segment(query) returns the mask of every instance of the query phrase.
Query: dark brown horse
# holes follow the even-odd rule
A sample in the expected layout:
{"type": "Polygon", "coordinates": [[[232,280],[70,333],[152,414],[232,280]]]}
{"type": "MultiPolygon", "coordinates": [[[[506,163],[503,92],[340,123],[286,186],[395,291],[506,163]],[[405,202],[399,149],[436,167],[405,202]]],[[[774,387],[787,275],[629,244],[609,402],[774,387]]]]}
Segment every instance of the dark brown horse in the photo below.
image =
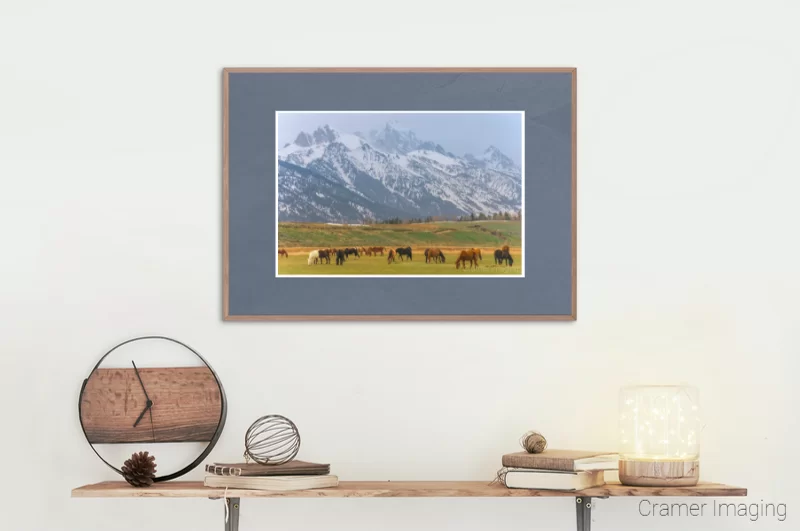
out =
{"type": "Polygon", "coordinates": [[[278,251],[278,257],[283,256],[287,258],[289,256],[287,251],[283,248],[279,248],[278,251]]]}
{"type": "Polygon", "coordinates": [[[389,249],[388,253],[387,264],[390,264],[395,262],[395,252],[393,249],[389,249]]]}
{"type": "Polygon", "coordinates": [[[503,263],[503,251],[499,249],[498,249],[494,251],[494,257],[496,266],[497,265],[499,265],[503,263]]]}
{"type": "Polygon", "coordinates": [[[473,248],[473,249],[461,251],[456,261],[456,268],[459,269],[460,264],[466,269],[466,262],[469,261],[470,263],[470,268],[478,266],[478,260],[482,260],[480,249],[473,248]]]}
{"type": "Polygon", "coordinates": [[[413,260],[412,249],[410,246],[408,247],[394,249],[397,256],[402,260],[400,261],[404,261],[404,256],[409,258],[409,260],[413,260]]]}
{"type": "Polygon", "coordinates": [[[331,259],[330,261],[331,253],[327,250],[323,249],[318,251],[320,263],[324,260],[328,264],[330,264],[331,259]]]}
{"type": "Polygon", "coordinates": [[[494,251],[494,257],[496,265],[501,265],[505,262],[506,266],[513,266],[513,258],[508,250],[507,245],[504,250],[498,249],[494,251]]]}

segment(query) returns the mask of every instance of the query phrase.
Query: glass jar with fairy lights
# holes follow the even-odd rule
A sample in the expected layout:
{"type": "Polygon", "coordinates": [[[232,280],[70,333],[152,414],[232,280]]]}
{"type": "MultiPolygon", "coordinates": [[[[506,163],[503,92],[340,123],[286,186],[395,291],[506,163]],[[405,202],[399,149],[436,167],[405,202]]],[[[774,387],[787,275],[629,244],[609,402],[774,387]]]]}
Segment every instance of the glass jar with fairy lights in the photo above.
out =
{"type": "Polygon", "coordinates": [[[620,448],[619,477],[622,484],[634,486],[691,486],[697,484],[699,477],[699,435],[702,428],[698,392],[695,387],[680,385],[656,386],[633,386],[623,388],[620,393],[620,448]]]}

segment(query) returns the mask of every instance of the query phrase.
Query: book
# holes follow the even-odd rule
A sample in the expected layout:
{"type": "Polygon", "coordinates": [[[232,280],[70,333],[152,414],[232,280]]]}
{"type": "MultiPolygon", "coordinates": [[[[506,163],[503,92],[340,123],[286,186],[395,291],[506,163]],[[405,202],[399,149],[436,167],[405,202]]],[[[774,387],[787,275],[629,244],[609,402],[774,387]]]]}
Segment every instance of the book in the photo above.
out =
{"type": "Polygon", "coordinates": [[[547,490],[557,490],[574,491],[604,485],[604,474],[603,470],[578,472],[569,472],[545,470],[519,469],[512,468],[506,471],[504,478],[505,485],[509,488],[517,488],[547,490]]]}
{"type": "Polygon", "coordinates": [[[338,477],[334,475],[319,475],[315,476],[309,475],[287,476],[229,476],[207,475],[204,481],[206,487],[242,489],[277,491],[284,491],[303,490],[334,487],[338,486],[338,477]]]}
{"type": "Polygon", "coordinates": [[[503,455],[502,462],[503,467],[572,472],[600,470],[618,470],[619,454],[610,454],[606,452],[600,452],[569,450],[548,450],[538,454],[531,454],[524,451],[503,455]]]}
{"type": "Polygon", "coordinates": [[[223,476],[282,476],[305,475],[326,475],[330,473],[330,465],[306,462],[297,460],[293,460],[279,465],[263,465],[256,463],[220,463],[206,464],[205,471],[209,474],[223,476]]]}

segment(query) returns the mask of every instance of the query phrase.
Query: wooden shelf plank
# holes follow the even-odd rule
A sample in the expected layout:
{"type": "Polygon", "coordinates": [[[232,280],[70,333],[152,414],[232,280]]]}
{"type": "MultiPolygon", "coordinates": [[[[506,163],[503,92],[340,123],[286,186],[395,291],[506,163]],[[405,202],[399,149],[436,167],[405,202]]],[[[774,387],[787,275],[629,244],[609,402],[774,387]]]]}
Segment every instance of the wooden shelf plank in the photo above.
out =
{"type": "Polygon", "coordinates": [[[121,498],[138,497],[207,498],[234,497],[245,498],[273,497],[294,498],[438,497],[574,497],[579,496],[602,497],[651,497],[664,496],[681,497],[712,496],[716,497],[747,496],[747,489],[714,483],[701,483],[693,487],[629,487],[614,483],[579,491],[564,491],[517,489],[508,489],[500,485],[490,485],[486,482],[464,481],[344,481],[336,488],[305,490],[284,492],[234,489],[209,488],[203,486],[202,482],[177,482],[157,483],[149,488],[134,488],[124,482],[106,482],[83,486],[72,490],[72,498],[121,498]]]}

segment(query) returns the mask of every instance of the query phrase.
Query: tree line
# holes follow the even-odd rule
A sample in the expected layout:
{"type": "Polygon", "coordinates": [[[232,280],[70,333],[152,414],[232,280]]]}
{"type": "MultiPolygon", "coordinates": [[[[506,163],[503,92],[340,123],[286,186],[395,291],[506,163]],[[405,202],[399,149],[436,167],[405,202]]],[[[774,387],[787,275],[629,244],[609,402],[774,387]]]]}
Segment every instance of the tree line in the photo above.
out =
{"type": "Polygon", "coordinates": [[[500,211],[488,214],[482,213],[477,214],[473,212],[468,215],[450,216],[434,216],[405,218],[395,217],[377,220],[366,218],[362,221],[365,224],[402,224],[429,223],[443,221],[468,222],[494,220],[517,221],[521,221],[522,217],[522,209],[515,211],[500,211]]]}

